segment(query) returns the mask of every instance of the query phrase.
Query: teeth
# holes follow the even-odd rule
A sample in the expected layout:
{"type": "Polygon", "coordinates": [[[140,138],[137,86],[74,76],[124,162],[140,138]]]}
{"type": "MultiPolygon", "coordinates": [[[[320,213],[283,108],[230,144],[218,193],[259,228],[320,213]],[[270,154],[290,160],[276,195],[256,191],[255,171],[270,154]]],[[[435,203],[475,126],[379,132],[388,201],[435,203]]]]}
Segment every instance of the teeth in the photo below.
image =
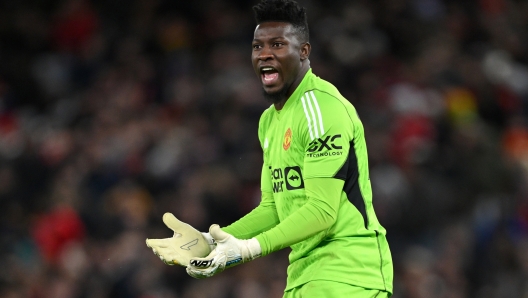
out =
{"type": "Polygon", "coordinates": [[[265,67],[260,70],[265,71],[271,71],[274,69],[270,67],[265,67]]]}

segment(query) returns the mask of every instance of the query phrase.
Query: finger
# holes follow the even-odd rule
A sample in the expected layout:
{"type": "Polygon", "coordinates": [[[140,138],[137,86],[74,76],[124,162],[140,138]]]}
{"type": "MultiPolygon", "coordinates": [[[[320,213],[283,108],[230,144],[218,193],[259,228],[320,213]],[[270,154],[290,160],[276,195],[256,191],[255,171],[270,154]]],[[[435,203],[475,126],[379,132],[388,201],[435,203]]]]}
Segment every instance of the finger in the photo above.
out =
{"type": "Polygon", "coordinates": [[[215,224],[209,228],[209,233],[217,242],[221,242],[225,240],[231,236],[231,234],[229,234],[221,230],[219,225],[215,224]]]}
{"type": "Polygon", "coordinates": [[[190,268],[192,267],[187,267],[186,270],[187,274],[192,277],[196,279],[203,279],[207,277],[201,271],[190,268]]]}
{"type": "Polygon", "coordinates": [[[166,259],[162,256],[160,254],[160,260],[164,263],[168,265],[170,264],[167,262],[173,262],[170,260],[166,259]]]}
{"type": "Polygon", "coordinates": [[[151,240],[147,238],[146,241],[146,243],[147,247],[151,248],[154,254],[159,257],[158,253],[156,249],[157,246],[153,245],[151,242],[151,240]]]}
{"type": "Polygon", "coordinates": [[[176,260],[172,260],[168,259],[163,255],[155,251],[154,250],[155,255],[163,262],[167,265],[171,266],[176,265],[180,265],[180,263],[176,260]]]}
{"type": "Polygon", "coordinates": [[[178,263],[171,260],[167,260],[163,258],[162,261],[167,265],[172,266],[176,264],[174,263],[178,264],[178,263]]]}
{"type": "Polygon", "coordinates": [[[153,247],[160,248],[166,248],[170,246],[170,238],[166,238],[164,239],[147,239],[146,242],[147,246],[151,248],[155,248],[153,247]]]}
{"type": "Polygon", "coordinates": [[[178,237],[182,235],[176,231],[181,230],[181,228],[180,227],[185,224],[176,218],[172,213],[168,212],[163,215],[162,219],[166,226],[172,230],[175,234],[176,237],[178,237]]]}
{"type": "Polygon", "coordinates": [[[171,260],[173,261],[168,261],[169,263],[167,264],[171,266],[175,265],[184,266],[186,265],[180,264],[177,260],[171,260]]]}
{"type": "Polygon", "coordinates": [[[194,268],[190,266],[186,267],[186,272],[192,277],[198,279],[202,279],[210,277],[220,272],[217,267],[202,269],[194,268]]]}

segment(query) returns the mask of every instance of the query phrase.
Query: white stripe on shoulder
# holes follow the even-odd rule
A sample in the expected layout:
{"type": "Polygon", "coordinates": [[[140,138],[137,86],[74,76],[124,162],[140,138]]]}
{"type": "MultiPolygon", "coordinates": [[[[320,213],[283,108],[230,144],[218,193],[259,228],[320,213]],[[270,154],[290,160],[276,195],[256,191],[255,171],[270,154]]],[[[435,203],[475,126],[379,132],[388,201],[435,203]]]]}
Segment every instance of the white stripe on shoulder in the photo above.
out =
{"type": "Polygon", "coordinates": [[[310,94],[314,103],[314,105],[316,109],[318,118],[319,118],[319,128],[321,135],[321,137],[325,133],[324,129],[322,116],[317,100],[313,91],[310,91],[310,94]]]}
{"type": "Polygon", "coordinates": [[[302,96],[301,99],[303,107],[307,121],[308,127],[309,132],[311,140],[314,140],[314,138],[311,125],[311,119],[308,112],[306,105],[304,96],[302,96]]]}
{"type": "Polygon", "coordinates": [[[307,102],[310,112],[313,125],[314,134],[316,138],[318,138],[320,137],[318,129],[317,120],[314,110],[313,106],[312,105],[312,101],[310,100],[310,96],[308,92],[306,92],[305,95],[307,98],[307,102]]]}

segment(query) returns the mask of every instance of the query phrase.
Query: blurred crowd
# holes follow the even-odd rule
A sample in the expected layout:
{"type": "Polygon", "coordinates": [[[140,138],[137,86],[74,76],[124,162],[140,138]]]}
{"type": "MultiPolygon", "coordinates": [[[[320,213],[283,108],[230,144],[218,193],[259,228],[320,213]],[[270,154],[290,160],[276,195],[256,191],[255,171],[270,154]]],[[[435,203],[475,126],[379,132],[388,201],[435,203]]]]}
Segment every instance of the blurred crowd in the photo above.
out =
{"type": "MultiPolygon", "coordinates": [[[[288,248],[205,280],[192,280],[181,267],[166,266],[145,246],[145,238],[163,238],[173,236],[160,219],[167,211],[205,232],[212,223],[228,225],[259,204],[261,152],[257,137],[258,118],[269,105],[262,96],[260,84],[250,65],[251,42],[255,25],[251,8],[255,1],[241,0],[21,0],[0,2],[0,298],[200,298],[280,298],[285,285],[288,248]]],[[[345,1],[299,0],[308,10],[312,47],[311,64],[315,74],[335,84],[356,107],[365,127],[375,206],[378,217],[387,230],[395,267],[394,298],[528,298],[528,1],[516,0],[363,0],[345,1]]]]}

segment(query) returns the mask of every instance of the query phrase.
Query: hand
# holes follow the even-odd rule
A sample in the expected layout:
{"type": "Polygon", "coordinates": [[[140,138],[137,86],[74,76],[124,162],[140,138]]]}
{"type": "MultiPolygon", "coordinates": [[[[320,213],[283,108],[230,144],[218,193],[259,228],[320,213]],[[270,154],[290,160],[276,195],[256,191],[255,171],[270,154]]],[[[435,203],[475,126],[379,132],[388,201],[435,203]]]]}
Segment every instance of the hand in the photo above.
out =
{"type": "Polygon", "coordinates": [[[175,265],[188,266],[190,258],[207,256],[215,247],[214,240],[209,233],[201,233],[190,225],[180,221],[171,213],[165,213],[163,216],[163,221],[167,227],[171,229],[174,233],[173,237],[161,239],[146,239],[146,243],[149,248],[152,248],[153,252],[167,265],[175,265]]]}
{"type": "Polygon", "coordinates": [[[190,263],[186,270],[189,275],[195,278],[200,279],[210,277],[221,272],[227,268],[250,261],[261,256],[262,251],[259,242],[254,238],[247,240],[241,240],[221,230],[219,226],[215,224],[210,227],[210,234],[214,239],[217,244],[215,249],[205,258],[191,258],[190,263]]]}

